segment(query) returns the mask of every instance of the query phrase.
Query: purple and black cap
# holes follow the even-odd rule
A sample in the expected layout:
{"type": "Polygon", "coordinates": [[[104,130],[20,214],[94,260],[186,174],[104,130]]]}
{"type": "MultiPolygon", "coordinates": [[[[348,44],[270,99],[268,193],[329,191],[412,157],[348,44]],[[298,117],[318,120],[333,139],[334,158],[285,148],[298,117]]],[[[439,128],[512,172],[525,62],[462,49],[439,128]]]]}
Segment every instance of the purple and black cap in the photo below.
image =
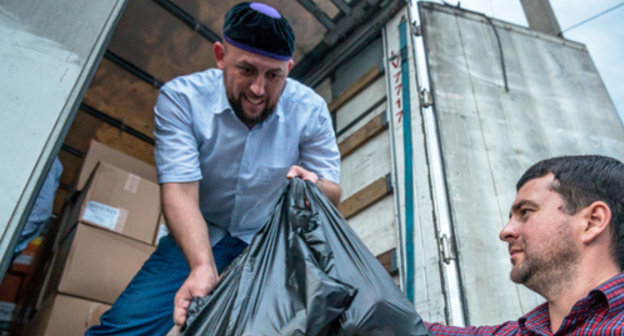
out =
{"type": "Polygon", "coordinates": [[[264,56],[279,60],[288,60],[292,58],[294,47],[294,33],[288,21],[274,8],[266,4],[253,2],[255,3],[241,3],[231,8],[228,12],[225,17],[223,29],[223,38],[227,43],[244,50],[264,56]]]}

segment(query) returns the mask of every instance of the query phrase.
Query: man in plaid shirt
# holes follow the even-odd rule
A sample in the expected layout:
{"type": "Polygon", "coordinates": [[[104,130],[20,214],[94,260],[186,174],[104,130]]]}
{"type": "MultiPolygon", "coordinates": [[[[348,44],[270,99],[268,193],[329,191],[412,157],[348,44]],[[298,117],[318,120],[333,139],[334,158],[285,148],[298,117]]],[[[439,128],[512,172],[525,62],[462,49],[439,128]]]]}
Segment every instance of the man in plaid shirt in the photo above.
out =
{"type": "Polygon", "coordinates": [[[524,285],[546,298],[547,301],[516,321],[511,321],[495,326],[471,327],[452,327],[439,324],[427,324],[436,335],[624,335],[624,275],[622,271],[624,263],[624,165],[618,160],[601,156],[569,156],[544,160],[529,168],[517,183],[517,196],[511,207],[509,221],[500,233],[500,239],[508,243],[511,262],[513,266],[510,275],[511,280],[524,285]]]}

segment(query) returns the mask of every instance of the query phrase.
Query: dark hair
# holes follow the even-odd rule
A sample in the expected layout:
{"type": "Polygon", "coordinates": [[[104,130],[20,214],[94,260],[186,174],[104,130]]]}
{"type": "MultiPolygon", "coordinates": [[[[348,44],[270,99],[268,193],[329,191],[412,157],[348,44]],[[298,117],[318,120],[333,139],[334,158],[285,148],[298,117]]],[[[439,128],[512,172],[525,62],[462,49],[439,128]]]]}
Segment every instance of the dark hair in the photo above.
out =
{"type": "Polygon", "coordinates": [[[612,213],[610,225],[612,236],[611,251],[615,261],[620,265],[620,269],[624,269],[624,164],[613,158],[596,155],[588,155],[586,156],[569,156],[557,157],[541,161],[535,164],[524,173],[517,183],[516,187],[517,191],[530,180],[544,176],[550,173],[554,175],[555,181],[552,186],[552,190],[560,194],[564,201],[565,211],[569,214],[574,214],[598,200],[605,202],[609,207],[612,213]]]}

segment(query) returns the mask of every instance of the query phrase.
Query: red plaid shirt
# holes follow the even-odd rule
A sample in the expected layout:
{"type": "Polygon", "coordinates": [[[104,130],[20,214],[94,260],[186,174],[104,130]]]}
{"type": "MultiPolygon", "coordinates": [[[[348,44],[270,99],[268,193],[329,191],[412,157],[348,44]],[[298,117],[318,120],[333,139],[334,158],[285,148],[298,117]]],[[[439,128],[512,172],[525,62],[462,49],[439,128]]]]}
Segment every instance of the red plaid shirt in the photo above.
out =
{"type": "MultiPolygon", "coordinates": [[[[560,328],[554,335],[624,335],[624,271],[607,281],[590,292],[588,296],[576,303],[569,314],[565,317],[560,328]]],[[[453,327],[440,324],[426,324],[435,335],[553,335],[550,326],[548,303],[543,303],[516,321],[511,321],[495,326],[471,327],[453,327]]]]}

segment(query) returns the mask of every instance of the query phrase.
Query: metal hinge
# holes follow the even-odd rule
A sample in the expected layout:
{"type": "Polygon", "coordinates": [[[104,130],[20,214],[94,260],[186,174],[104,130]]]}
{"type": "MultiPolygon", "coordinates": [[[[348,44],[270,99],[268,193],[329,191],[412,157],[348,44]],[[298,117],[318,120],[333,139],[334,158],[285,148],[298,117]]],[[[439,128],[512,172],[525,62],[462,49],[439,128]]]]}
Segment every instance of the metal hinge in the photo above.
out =
{"type": "Polygon", "coordinates": [[[424,88],[422,88],[420,92],[420,98],[422,107],[429,107],[433,105],[433,100],[432,96],[430,92],[424,88]]]}
{"type": "Polygon", "coordinates": [[[454,256],[450,238],[445,234],[443,234],[439,239],[439,246],[440,252],[442,259],[443,262],[448,265],[453,260],[455,260],[455,256],[454,256]]]}
{"type": "Polygon", "coordinates": [[[414,36],[418,37],[422,36],[422,26],[417,24],[415,21],[412,25],[412,29],[413,33],[414,36]]]}

